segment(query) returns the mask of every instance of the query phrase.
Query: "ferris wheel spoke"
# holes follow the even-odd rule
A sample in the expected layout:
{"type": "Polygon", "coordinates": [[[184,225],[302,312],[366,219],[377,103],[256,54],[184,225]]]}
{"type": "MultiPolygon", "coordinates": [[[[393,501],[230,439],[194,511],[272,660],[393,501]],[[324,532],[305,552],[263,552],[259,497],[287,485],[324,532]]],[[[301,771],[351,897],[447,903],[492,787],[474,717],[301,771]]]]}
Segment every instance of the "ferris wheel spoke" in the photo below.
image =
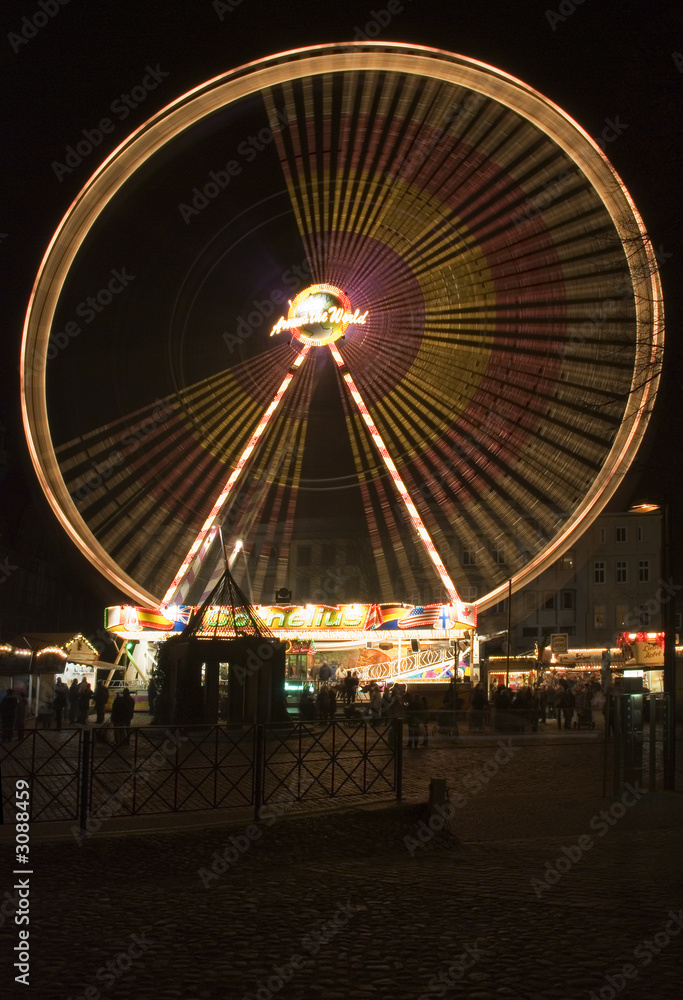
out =
{"type": "Polygon", "coordinates": [[[456,589],[417,510],[369,412],[339,351],[334,344],[330,344],[330,350],[357,408],[368,428],[378,451],[393,481],[420,539],[426,550],[451,600],[455,602],[460,600],[456,589]]]}
{"type": "Polygon", "coordinates": [[[214,526],[221,510],[258,444],[273,415],[290,385],[297,370],[303,362],[310,349],[306,344],[295,358],[290,369],[260,421],[236,465],[213,505],[210,512],[167,590],[161,602],[161,607],[179,603],[182,596],[181,585],[184,581],[185,589],[194,581],[195,572],[190,572],[190,567],[197,556],[197,562],[201,563],[201,557],[206,554],[207,537],[214,526]]]}

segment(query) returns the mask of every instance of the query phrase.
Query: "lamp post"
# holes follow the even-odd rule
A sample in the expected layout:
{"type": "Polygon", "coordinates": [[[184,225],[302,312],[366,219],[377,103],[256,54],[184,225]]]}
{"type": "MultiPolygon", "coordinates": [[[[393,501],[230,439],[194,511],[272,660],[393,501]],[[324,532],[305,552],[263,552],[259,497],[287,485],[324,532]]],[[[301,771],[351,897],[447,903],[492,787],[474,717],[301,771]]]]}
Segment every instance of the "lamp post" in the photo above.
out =
{"type": "Polygon", "coordinates": [[[508,579],[508,586],[507,613],[507,639],[506,662],[506,687],[509,686],[510,660],[511,627],[511,612],[512,590],[512,580],[508,579]]]}
{"type": "Polygon", "coordinates": [[[664,590],[662,614],[662,625],[664,633],[664,692],[667,697],[665,704],[665,737],[663,750],[664,782],[664,790],[675,790],[676,726],[676,670],[675,647],[675,589],[672,585],[672,523],[670,505],[668,501],[661,503],[645,502],[634,505],[629,509],[633,512],[647,513],[655,511],[661,511],[661,583],[664,590]]]}

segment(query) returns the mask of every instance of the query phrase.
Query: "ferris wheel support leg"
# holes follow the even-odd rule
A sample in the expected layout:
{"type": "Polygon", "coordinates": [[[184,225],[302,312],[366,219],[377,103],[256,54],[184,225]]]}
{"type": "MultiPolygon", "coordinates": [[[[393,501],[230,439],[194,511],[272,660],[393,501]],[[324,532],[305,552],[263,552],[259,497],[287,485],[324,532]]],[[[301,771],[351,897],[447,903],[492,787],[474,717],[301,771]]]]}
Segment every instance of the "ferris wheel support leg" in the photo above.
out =
{"type": "Polygon", "coordinates": [[[452,602],[459,602],[460,598],[452,581],[393,461],[374,421],[355,384],[339,351],[334,344],[329,344],[330,350],[360,414],[367,426],[377,449],[388,471],[414,525],[417,533],[431,560],[452,602]]]}
{"type": "Polygon", "coordinates": [[[219,495],[161,602],[161,608],[174,604],[182,603],[181,597],[182,593],[181,584],[185,583],[185,591],[190,584],[189,575],[194,579],[195,574],[189,574],[191,564],[198,558],[199,564],[205,554],[207,547],[202,548],[209,534],[214,528],[216,520],[235,484],[246,466],[275,411],[278,407],[296,372],[303,362],[310,349],[310,345],[305,345],[296,357],[278,390],[262,417],[239,460],[219,495]]]}

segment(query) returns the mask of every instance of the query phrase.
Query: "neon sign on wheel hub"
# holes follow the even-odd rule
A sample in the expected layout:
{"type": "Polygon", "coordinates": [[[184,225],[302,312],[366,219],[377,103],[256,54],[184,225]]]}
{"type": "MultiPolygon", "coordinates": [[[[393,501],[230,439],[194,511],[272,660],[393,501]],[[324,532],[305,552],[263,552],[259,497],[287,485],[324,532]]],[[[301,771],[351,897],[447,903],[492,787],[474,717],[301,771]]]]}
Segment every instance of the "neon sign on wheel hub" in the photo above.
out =
{"type": "Polygon", "coordinates": [[[316,284],[305,289],[291,302],[287,318],[282,316],[271,332],[271,336],[288,329],[302,343],[314,346],[327,346],[342,337],[349,325],[353,324],[364,325],[368,315],[368,311],[361,313],[360,308],[353,311],[350,300],[342,290],[330,284],[316,284]]]}

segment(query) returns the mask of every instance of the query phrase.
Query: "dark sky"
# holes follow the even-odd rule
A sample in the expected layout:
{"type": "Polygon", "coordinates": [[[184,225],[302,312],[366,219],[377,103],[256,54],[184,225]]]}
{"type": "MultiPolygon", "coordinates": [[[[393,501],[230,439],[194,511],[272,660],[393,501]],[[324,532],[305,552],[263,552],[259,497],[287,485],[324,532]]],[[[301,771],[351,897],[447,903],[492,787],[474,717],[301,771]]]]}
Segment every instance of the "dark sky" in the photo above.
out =
{"type": "MultiPolygon", "coordinates": [[[[678,475],[681,419],[680,323],[683,264],[680,197],[683,89],[683,11],[677,3],[610,0],[517,2],[418,0],[312,4],[302,0],[274,3],[263,0],[134,2],[122,0],[93,3],[23,0],[3,4],[0,61],[3,82],[2,205],[0,216],[0,289],[2,313],[1,419],[5,426],[8,472],[0,487],[6,526],[25,506],[36,482],[26,456],[19,409],[18,362],[23,318],[37,269],[57,224],[98,163],[153,112],[202,81],[253,59],[310,44],[363,38],[411,42],[446,49],[497,66],[529,83],[573,116],[604,148],[639,208],[660,260],[667,319],[667,349],[664,386],[638,468],[644,485],[668,468],[678,475]],[[107,116],[114,128],[90,155],[68,172],[55,167],[81,138],[107,116]],[[159,83],[134,109],[124,99],[151,71],[155,70],[159,83]]],[[[104,357],[91,373],[109,397],[122,373],[109,371],[104,357]]]]}

